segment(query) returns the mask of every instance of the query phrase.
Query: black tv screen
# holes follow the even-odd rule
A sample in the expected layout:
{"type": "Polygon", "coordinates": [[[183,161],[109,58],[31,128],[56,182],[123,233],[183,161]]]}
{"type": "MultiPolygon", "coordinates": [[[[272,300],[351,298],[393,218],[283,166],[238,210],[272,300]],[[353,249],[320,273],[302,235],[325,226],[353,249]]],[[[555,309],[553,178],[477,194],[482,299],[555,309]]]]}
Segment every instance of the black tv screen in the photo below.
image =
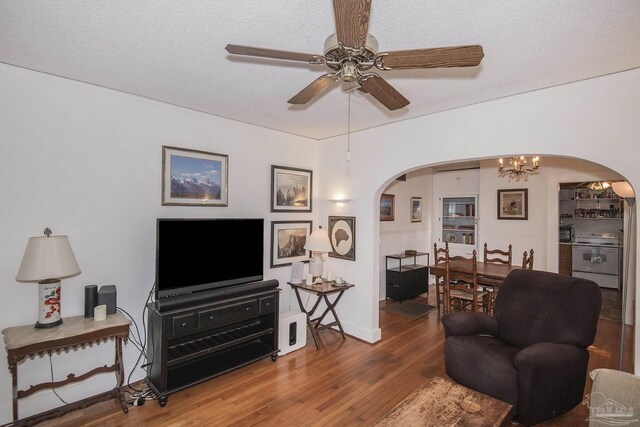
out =
{"type": "Polygon", "coordinates": [[[157,219],[156,297],[163,298],[263,280],[263,219],[157,219]]]}

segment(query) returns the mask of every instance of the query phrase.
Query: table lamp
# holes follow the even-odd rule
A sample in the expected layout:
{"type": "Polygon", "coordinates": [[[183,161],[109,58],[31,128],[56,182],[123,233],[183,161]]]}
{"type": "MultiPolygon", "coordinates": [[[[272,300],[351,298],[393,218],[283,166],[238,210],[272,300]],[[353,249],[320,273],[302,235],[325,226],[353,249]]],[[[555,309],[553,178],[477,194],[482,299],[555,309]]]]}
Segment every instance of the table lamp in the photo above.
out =
{"type": "Polygon", "coordinates": [[[46,228],[44,232],[45,236],[30,237],[16,278],[20,282],[39,282],[39,312],[38,321],[34,327],[38,328],[50,328],[62,323],[60,312],[60,279],[74,276],[80,274],[80,270],[72,250],[67,236],[52,236],[50,228],[46,228]]]}
{"type": "Polygon", "coordinates": [[[322,276],[324,259],[321,254],[331,252],[333,249],[329,240],[328,233],[320,227],[313,231],[307,240],[304,249],[311,251],[313,256],[309,264],[309,272],[314,278],[322,276]]]}

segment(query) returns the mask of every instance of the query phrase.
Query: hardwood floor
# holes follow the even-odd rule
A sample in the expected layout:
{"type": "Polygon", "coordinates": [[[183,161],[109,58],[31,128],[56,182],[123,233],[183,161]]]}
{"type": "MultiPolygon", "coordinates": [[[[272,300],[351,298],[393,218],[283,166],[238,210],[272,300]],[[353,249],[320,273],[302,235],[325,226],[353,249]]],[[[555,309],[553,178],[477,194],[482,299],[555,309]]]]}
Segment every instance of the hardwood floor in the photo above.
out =
{"type": "MultiPolygon", "coordinates": [[[[268,358],[230,373],[174,394],[170,396],[164,409],[151,400],[141,407],[131,407],[128,414],[124,415],[114,402],[106,402],[41,425],[72,426],[82,425],[97,426],[144,426],[148,425],[195,426],[249,425],[298,426],[334,426],[369,425],[388,412],[412,392],[436,375],[445,376],[443,347],[444,333],[436,310],[416,320],[411,320],[380,310],[381,341],[373,345],[351,338],[343,341],[337,332],[320,331],[321,351],[317,352],[309,335],[305,348],[281,357],[274,363],[268,358]]],[[[617,368],[618,362],[620,323],[600,318],[595,344],[590,349],[589,369],[600,367],[617,368]]],[[[541,425],[546,426],[572,426],[587,425],[588,409],[583,405],[578,405],[574,410],[541,425]]],[[[627,328],[628,343],[625,347],[626,371],[631,371],[631,328],[627,328]]],[[[588,378],[585,394],[589,393],[592,381],[588,378]]]]}

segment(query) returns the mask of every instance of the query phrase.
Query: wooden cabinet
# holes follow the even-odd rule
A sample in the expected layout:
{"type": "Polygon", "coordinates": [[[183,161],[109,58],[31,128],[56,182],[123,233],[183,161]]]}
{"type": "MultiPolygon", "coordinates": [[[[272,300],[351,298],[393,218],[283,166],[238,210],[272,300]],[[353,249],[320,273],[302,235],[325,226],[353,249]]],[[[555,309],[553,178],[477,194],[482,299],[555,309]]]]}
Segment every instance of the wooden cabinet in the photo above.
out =
{"type": "Polygon", "coordinates": [[[559,244],[559,273],[565,275],[572,275],[572,244],[559,244]]]}
{"type": "Polygon", "coordinates": [[[419,295],[428,291],[428,274],[429,253],[418,252],[415,254],[405,254],[405,253],[389,255],[386,256],[386,297],[395,299],[399,301],[414,298],[419,295]],[[417,263],[417,257],[426,257],[426,264],[422,265],[417,263]],[[388,262],[391,260],[397,261],[396,266],[390,267],[388,262]],[[409,259],[412,263],[403,264],[404,259],[409,259]]]}
{"type": "Polygon", "coordinates": [[[173,310],[158,311],[153,303],[149,304],[148,325],[147,382],[158,397],[160,405],[164,406],[169,394],[269,356],[275,361],[278,353],[278,288],[244,295],[227,297],[173,310]]]}

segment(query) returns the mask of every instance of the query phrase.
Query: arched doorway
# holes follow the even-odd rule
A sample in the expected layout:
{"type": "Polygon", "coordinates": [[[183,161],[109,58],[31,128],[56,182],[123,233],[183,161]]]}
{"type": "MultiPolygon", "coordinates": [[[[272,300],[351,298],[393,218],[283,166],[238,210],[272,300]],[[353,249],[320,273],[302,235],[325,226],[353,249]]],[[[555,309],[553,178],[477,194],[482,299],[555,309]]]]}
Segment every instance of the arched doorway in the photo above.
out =
{"type": "MultiPolygon", "coordinates": [[[[474,245],[464,245],[481,252],[483,241],[498,247],[513,245],[515,255],[531,248],[536,252],[536,269],[558,272],[559,262],[559,223],[560,202],[558,190],[561,184],[625,179],[621,175],[604,166],[576,158],[548,156],[542,158],[540,174],[525,181],[514,182],[497,176],[497,158],[470,162],[466,161],[434,166],[429,165],[408,171],[400,171],[379,188],[379,193],[394,196],[395,208],[395,221],[380,221],[378,289],[379,300],[384,300],[386,296],[385,255],[411,249],[433,253],[433,243],[442,243],[442,232],[439,223],[439,198],[446,193],[475,195],[478,201],[477,240],[474,245]],[[525,188],[529,196],[529,214],[527,221],[507,221],[496,219],[496,194],[498,189],[525,188]],[[422,197],[422,220],[414,222],[409,213],[413,197],[422,197]]],[[[607,231],[614,232],[624,227],[622,219],[591,221],[575,220],[581,230],[607,231]]],[[[632,301],[635,295],[633,275],[631,273],[631,286],[628,290],[627,323],[633,323],[632,301]]],[[[621,309],[622,292],[603,288],[603,295],[621,294],[616,296],[617,310],[621,309]]],[[[634,240],[630,253],[624,253],[625,259],[630,259],[633,272],[636,245],[634,240]]],[[[623,280],[621,268],[618,280],[623,280]]],[[[627,208],[623,201],[618,205],[627,208]]]]}

